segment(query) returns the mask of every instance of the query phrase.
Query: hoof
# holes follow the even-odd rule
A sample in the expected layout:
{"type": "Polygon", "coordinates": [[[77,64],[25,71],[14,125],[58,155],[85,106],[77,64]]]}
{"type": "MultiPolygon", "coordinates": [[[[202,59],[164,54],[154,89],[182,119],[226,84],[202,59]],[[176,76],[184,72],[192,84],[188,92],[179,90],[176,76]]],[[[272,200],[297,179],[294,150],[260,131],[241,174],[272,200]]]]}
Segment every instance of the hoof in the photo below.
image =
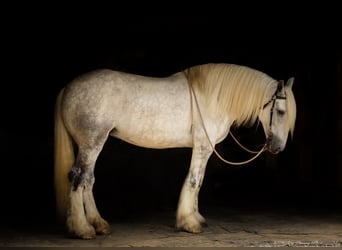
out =
{"type": "Polygon", "coordinates": [[[197,234],[202,232],[202,228],[201,223],[200,223],[195,219],[192,217],[190,217],[190,218],[178,220],[176,226],[177,229],[180,230],[185,231],[191,233],[197,234]]]}
{"type": "Polygon", "coordinates": [[[185,224],[181,226],[177,226],[177,229],[183,231],[191,233],[196,234],[202,233],[202,229],[201,225],[197,224],[199,225],[193,225],[185,224]]]}
{"type": "Polygon", "coordinates": [[[107,235],[111,233],[112,232],[111,229],[110,225],[105,221],[103,219],[103,221],[100,225],[96,226],[96,233],[102,235],[107,235]]]}
{"type": "Polygon", "coordinates": [[[82,239],[87,240],[95,239],[96,238],[96,234],[85,234],[81,235],[77,235],[77,237],[82,239]]]}
{"type": "Polygon", "coordinates": [[[72,227],[70,224],[68,227],[68,232],[71,234],[73,238],[88,239],[92,239],[96,238],[96,232],[94,228],[94,227],[87,223],[87,224],[82,225],[84,226],[72,227]]]}
{"type": "Polygon", "coordinates": [[[95,239],[96,238],[96,234],[94,229],[92,232],[81,232],[83,233],[75,232],[70,232],[70,233],[72,236],[72,238],[77,238],[87,240],[95,239]]]}
{"type": "Polygon", "coordinates": [[[204,227],[208,227],[208,226],[204,217],[198,212],[197,211],[194,215],[196,219],[200,224],[200,225],[204,227]]]}

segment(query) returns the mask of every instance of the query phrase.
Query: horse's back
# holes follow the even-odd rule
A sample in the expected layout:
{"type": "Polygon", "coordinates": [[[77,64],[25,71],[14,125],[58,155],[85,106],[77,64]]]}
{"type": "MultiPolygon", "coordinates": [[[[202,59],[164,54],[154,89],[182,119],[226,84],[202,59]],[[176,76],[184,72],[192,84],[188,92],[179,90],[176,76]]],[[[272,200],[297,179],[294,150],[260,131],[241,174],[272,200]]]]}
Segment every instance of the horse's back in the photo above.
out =
{"type": "Polygon", "coordinates": [[[189,129],[190,125],[190,108],[188,88],[186,78],[181,72],[164,78],[150,77],[103,69],[90,72],[80,76],[67,85],[64,92],[63,107],[63,114],[66,125],[74,134],[79,134],[81,130],[90,133],[95,130],[103,130],[112,135],[137,145],[151,147],[167,147],[172,144],[187,144],[189,139],[184,139],[183,133],[189,129]],[[177,137],[177,131],[181,134],[177,137]],[[186,140],[186,143],[181,141],[186,140]]]}

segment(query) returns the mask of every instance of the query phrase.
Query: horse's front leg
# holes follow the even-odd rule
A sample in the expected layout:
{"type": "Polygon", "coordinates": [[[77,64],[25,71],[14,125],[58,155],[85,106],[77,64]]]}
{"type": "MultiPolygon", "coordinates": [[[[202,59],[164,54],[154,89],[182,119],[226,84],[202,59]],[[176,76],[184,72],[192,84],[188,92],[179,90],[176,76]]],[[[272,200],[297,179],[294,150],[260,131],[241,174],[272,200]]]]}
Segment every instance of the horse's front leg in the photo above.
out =
{"type": "Polygon", "coordinates": [[[211,145],[203,144],[195,145],[193,149],[191,163],[189,171],[182,188],[177,211],[176,226],[179,229],[187,231],[193,233],[199,233],[203,230],[201,225],[205,224],[205,220],[203,216],[199,213],[198,204],[198,197],[199,193],[203,180],[205,172],[206,165],[209,158],[212,153],[211,145]]]}

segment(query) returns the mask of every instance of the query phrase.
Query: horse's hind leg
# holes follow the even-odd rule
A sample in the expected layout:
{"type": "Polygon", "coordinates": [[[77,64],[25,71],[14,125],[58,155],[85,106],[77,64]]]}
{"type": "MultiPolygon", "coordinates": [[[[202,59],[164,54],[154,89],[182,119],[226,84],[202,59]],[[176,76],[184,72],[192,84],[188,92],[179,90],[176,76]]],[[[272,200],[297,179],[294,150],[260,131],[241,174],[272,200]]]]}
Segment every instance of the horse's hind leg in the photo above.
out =
{"type": "Polygon", "coordinates": [[[96,233],[94,228],[88,221],[86,217],[84,207],[83,193],[87,181],[86,170],[88,164],[84,162],[85,157],[82,149],[80,149],[77,158],[75,165],[72,168],[69,174],[69,179],[71,184],[70,197],[70,201],[67,215],[67,219],[66,223],[69,232],[75,236],[85,239],[91,239],[96,237],[96,233]]]}
{"type": "Polygon", "coordinates": [[[94,168],[96,160],[103,146],[105,140],[101,141],[98,145],[93,147],[81,145],[80,144],[75,166],[73,166],[69,174],[69,178],[71,183],[70,199],[70,203],[67,220],[67,225],[69,232],[78,237],[85,239],[95,238],[96,232],[101,233],[109,233],[110,229],[109,225],[106,221],[102,219],[96,207],[92,193],[92,189],[94,182],[94,168]]]}
{"type": "MultiPolygon", "coordinates": [[[[86,186],[83,193],[85,209],[86,213],[86,217],[89,223],[95,227],[96,233],[101,234],[107,234],[111,233],[111,229],[110,226],[107,221],[104,220],[100,215],[97,209],[92,190],[95,179],[93,176],[90,181],[89,185],[86,186]]],[[[92,176],[94,172],[92,170],[92,176]]]]}

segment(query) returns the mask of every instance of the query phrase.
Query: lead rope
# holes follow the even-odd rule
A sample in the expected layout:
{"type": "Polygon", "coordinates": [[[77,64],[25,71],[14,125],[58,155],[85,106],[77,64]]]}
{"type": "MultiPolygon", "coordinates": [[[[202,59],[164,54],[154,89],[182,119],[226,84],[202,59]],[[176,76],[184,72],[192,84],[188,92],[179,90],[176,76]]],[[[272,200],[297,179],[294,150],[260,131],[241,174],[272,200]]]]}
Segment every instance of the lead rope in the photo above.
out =
{"type": "Polygon", "coordinates": [[[256,154],[260,151],[257,151],[251,150],[242,145],[236,138],[230,130],[229,133],[236,143],[243,149],[248,152],[254,154],[256,154]]]}
{"type": "Polygon", "coordinates": [[[192,131],[193,123],[193,113],[192,94],[193,94],[195,101],[196,106],[198,111],[201,123],[202,126],[206,136],[213,151],[219,159],[228,164],[237,166],[246,164],[254,160],[262,153],[266,150],[266,144],[259,150],[261,151],[253,151],[246,148],[238,142],[238,141],[233,135],[230,131],[230,133],[233,138],[238,145],[242,148],[248,152],[257,154],[248,160],[240,162],[232,162],[225,159],[217,152],[215,148],[210,139],[204,123],[202,115],[200,111],[199,106],[196,95],[191,85],[191,83],[188,83],[190,92],[190,98],[191,118],[191,129],[192,131]]]}

